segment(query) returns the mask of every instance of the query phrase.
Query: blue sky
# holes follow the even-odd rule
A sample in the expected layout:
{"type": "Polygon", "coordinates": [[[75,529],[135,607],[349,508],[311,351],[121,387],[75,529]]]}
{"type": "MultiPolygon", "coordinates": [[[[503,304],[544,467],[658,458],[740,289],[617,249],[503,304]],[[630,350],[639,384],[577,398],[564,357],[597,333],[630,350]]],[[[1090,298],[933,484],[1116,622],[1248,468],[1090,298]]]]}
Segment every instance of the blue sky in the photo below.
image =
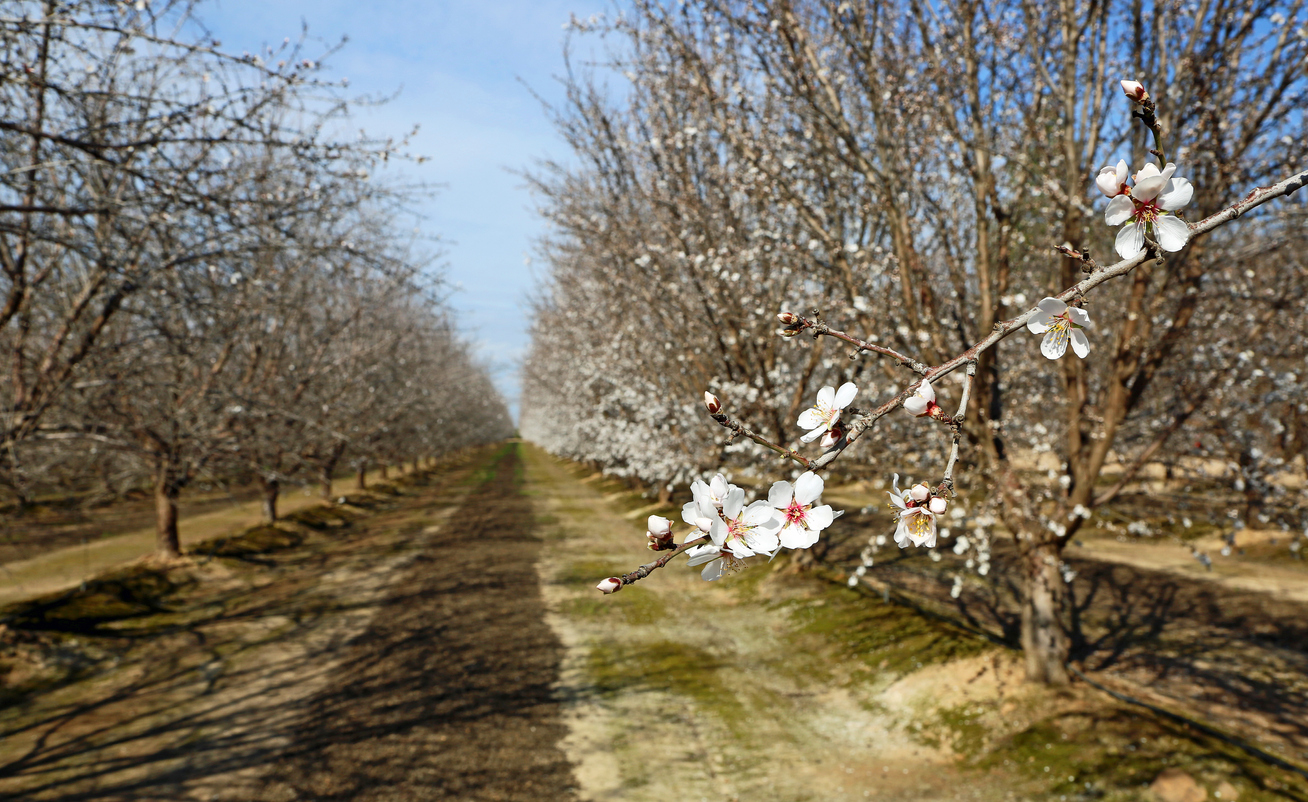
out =
{"type": "Polygon", "coordinates": [[[442,2],[330,0],[222,0],[203,8],[201,15],[228,52],[255,51],[264,44],[279,46],[284,37],[299,38],[302,21],[309,25],[309,36],[333,43],[348,34],[349,44],[329,61],[331,77],[348,77],[351,91],[400,95],[385,107],[360,110],[357,123],[371,134],[399,136],[420,125],[411,150],[432,160],[402,168],[411,178],[444,185],[437,198],[423,207],[425,229],[446,241],[446,278],[460,287],[451,299],[469,336],[493,367],[498,385],[517,411],[518,362],[526,347],[524,300],[532,285],[532,269],[523,263],[542,228],[521,178],[511,174],[546,156],[566,160],[566,147],[551,128],[530,89],[555,102],[563,96],[556,78],[563,70],[564,25],[572,12],[581,18],[606,9],[603,0],[530,0],[442,2]]]}

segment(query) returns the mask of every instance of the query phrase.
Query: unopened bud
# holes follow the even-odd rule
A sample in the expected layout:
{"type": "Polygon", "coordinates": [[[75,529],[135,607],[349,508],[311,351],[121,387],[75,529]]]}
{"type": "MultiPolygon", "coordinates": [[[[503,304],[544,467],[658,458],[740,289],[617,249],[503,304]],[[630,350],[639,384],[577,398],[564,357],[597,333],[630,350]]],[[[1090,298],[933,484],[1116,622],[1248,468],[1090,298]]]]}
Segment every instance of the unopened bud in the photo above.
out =
{"type": "Polygon", "coordinates": [[[1120,83],[1125,95],[1134,102],[1138,103],[1142,103],[1150,97],[1141,83],[1134,81],[1122,80],[1120,83]]]}
{"type": "Polygon", "coordinates": [[[717,397],[705,390],[704,397],[704,403],[710,414],[717,414],[721,409],[721,402],[717,397]]]}
{"type": "Polygon", "coordinates": [[[672,526],[672,522],[668,519],[655,515],[649,515],[647,525],[648,532],[652,535],[662,535],[671,533],[672,526]]]}
{"type": "Polygon", "coordinates": [[[777,319],[785,326],[790,327],[795,325],[800,322],[800,318],[792,312],[784,311],[777,314],[777,319]]]}
{"type": "Polygon", "coordinates": [[[605,594],[611,594],[620,590],[623,586],[621,580],[616,577],[610,577],[603,580],[596,586],[598,590],[605,594]]]}
{"type": "Polygon", "coordinates": [[[820,447],[825,448],[832,448],[839,442],[843,435],[843,430],[839,427],[835,427],[825,433],[819,442],[820,447]]]}
{"type": "Polygon", "coordinates": [[[937,515],[942,514],[946,511],[947,503],[945,499],[940,497],[933,497],[929,503],[929,509],[932,513],[937,515]]]}
{"type": "Polygon", "coordinates": [[[775,332],[781,337],[786,338],[793,338],[799,333],[797,329],[786,328],[784,329],[779,329],[775,332]]]}
{"type": "Polygon", "coordinates": [[[926,500],[930,495],[930,491],[927,485],[923,483],[912,487],[910,491],[910,497],[915,501],[920,503],[926,500]]]}

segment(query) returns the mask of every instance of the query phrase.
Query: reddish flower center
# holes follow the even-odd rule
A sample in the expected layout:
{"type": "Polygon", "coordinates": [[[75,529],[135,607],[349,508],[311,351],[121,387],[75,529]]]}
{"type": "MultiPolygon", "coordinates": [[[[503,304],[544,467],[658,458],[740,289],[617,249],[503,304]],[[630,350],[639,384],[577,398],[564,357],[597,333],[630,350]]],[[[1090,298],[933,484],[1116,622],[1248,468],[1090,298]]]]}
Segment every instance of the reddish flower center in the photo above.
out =
{"type": "Polygon", "coordinates": [[[792,499],[791,503],[784,512],[787,524],[792,524],[800,526],[806,526],[806,515],[808,508],[807,506],[801,506],[796,500],[792,499]]]}

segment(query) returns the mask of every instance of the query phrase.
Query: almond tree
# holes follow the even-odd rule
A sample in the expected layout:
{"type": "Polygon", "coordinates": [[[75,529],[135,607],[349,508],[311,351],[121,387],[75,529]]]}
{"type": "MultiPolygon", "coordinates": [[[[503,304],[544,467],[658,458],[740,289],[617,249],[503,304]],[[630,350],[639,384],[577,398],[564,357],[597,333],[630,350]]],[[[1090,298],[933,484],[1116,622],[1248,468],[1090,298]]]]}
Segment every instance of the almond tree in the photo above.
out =
{"type": "MultiPolygon", "coordinates": [[[[806,457],[734,392],[709,401],[712,416],[734,439],[751,441],[809,470],[824,469],[875,426],[884,438],[877,456],[946,453],[940,483],[921,499],[894,494],[924,544],[936,537],[931,505],[954,495],[956,467],[994,478],[987,505],[1001,516],[1021,558],[1022,640],[1032,681],[1064,683],[1070,644],[1063,546],[1089,516],[1126,486],[1097,487],[1114,443],[1134,446],[1125,460],[1128,477],[1150,460],[1211,401],[1235,354],[1212,324],[1238,315],[1252,344],[1274,336],[1275,306],[1296,297],[1292,282],[1273,282],[1273,305],[1225,292],[1218,273],[1250,235],[1277,244],[1296,231],[1270,211],[1263,226],[1202,236],[1303,184],[1303,12],[1298,5],[1202,8],[1182,21],[1140,6],[1041,4],[719,3],[706,0],[669,7],[639,2],[604,31],[622,38],[612,65],[634,85],[617,111],[585,77],[574,79],[571,127],[596,129],[582,144],[583,165],[547,200],[578,253],[554,261],[553,307],[537,319],[537,346],[524,425],[607,466],[613,450],[606,435],[634,416],[620,406],[564,417],[555,410],[588,397],[541,390],[560,372],[614,381],[634,408],[668,401],[638,397],[643,387],[625,376],[661,373],[597,336],[578,367],[552,347],[568,329],[621,332],[624,318],[595,303],[610,282],[647,286],[647,320],[670,301],[665,285],[646,280],[611,239],[640,242],[652,237],[654,211],[636,217],[596,187],[617,186],[638,201],[674,182],[662,176],[644,143],[662,140],[645,106],[664,103],[686,117],[681,133],[709,143],[690,154],[722,164],[717,181],[690,183],[667,208],[692,218],[679,227],[694,231],[697,194],[729,198],[736,217],[805,244],[795,278],[776,280],[800,302],[783,305],[783,333],[843,341],[856,363],[838,374],[854,380],[875,408],[847,407],[824,431],[825,454],[806,457]],[[1051,484],[1014,466],[1016,444],[1042,446],[1060,455],[1064,468],[1051,484]],[[1044,338],[1040,357],[1033,343],[999,343],[1028,326],[1044,338]],[[810,310],[815,296],[847,322],[837,328],[810,310]],[[885,416],[903,404],[935,427],[885,416]],[[1210,339],[1213,351],[1187,347],[1210,339]],[[1204,372],[1181,378],[1199,362],[1204,372]]],[[[712,319],[754,305],[725,287],[727,299],[700,317],[719,336],[736,334],[712,319]]],[[[815,351],[787,354],[793,365],[820,358],[815,351]]],[[[839,384],[823,364],[817,383],[839,384]]],[[[1272,275],[1295,276],[1267,258],[1272,275]]],[[[618,583],[645,576],[648,565],[618,583]]]]}

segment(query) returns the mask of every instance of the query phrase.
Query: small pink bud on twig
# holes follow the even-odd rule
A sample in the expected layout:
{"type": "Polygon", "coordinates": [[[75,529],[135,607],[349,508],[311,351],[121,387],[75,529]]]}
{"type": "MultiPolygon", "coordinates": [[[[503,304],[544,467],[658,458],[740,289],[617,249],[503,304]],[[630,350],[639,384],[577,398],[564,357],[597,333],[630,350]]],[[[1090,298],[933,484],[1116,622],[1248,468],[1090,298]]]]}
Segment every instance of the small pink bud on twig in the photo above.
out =
{"type": "Polygon", "coordinates": [[[777,314],[777,319],[784,325],[789,327],[797,324],[800,322],[800,318],[792,312],[784,311],[777,314]]]}
{"type": "Polygon", "coordinates": [[[596,586],[598,590],[605,594],[611,594],[620,590],[623,586],[621,580],[616,577],[610,577],[603,580],[596,586]]]}
{"type": "Polygon", "coordinates": [[[672,523],[669,519],[655,515],[648,516],[647,526],[648,532],[652,535],[659,535],[670,534],[672,529],[672,523]]]}
{"type": "Polygon", "coordinates": [[[1136,103],[1142,103],[1148,99],[1149,95],[1141,83],[1134,81],[1122,80],[1120,83],[1123,90],[1127,97],[1136,103]]]}
{"type": "Polygon", "coordinates": [[[940,497],[933,497],[929,503],[929,509],[932,513],[937,515],[942,514],[946,511],[947,503],[945,499],[940,497]]]}
{"type": "Polygon", "coordinates": [[[819,441],[820,447],[828,449],[834,447],[844,435],[843,428],[837,425],[826,432],[819,441]]]}
{"type": "Polygon", "coordinates": [[[930,495],[930,490],[926,484],[917,484],[910,489],[910,496],[913,501],[920,503],[926,500],[930,495]]]}
{"type": "Polygon", "coordinates": [[[716,396],[705,390],[704,397],[704,403],[710,414],[717,414],[721,409],[721,402],[716,396]]]}

